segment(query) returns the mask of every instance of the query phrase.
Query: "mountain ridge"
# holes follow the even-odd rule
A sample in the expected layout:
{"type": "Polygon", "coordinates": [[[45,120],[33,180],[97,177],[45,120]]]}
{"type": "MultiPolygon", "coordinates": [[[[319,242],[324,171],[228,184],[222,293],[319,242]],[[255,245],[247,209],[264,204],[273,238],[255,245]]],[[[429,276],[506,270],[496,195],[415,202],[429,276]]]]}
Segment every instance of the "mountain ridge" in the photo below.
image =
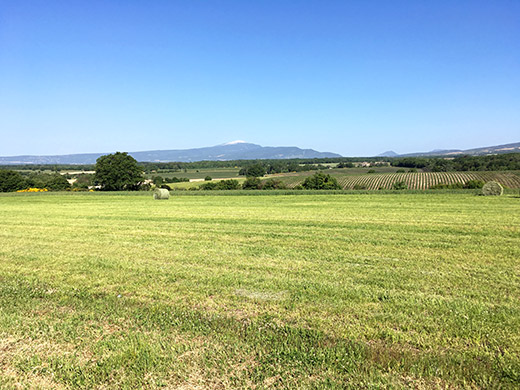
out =
{"type": "Polygon", "coordinates": [[[496,154],[513,153],[520,153],[520,142],[513,143],[482,147],[462,150],[460,149],[437,149],[427,152],[418,152],[402,154],[397,154],[389,156],[388,153],[396,153],[392,151],[384,152],[376,157],[431,157],[435,156],[454,157],[465,155],[472,155],[474,156],[496,154]]]}
{"type": "MultiPolygon", "coordinates": [[[[190,162],[208,160],[230,160],[253,159],[277,159],[310,158],[342,157],[341,155],[329,152],[320,152],[313,149],[303,149],[291,146],[287,147],[267,147],[238,140],[223,144],[209,147],[186,149],[156,150],[129,152],[138,162],[190,162]]],[[[0,165],[33,164],[94,164],[97,158],[108,153],[84,153],[82,154],[52,155],[45,156],[31,155],[25,155],[0,157],[0,165]]]]}

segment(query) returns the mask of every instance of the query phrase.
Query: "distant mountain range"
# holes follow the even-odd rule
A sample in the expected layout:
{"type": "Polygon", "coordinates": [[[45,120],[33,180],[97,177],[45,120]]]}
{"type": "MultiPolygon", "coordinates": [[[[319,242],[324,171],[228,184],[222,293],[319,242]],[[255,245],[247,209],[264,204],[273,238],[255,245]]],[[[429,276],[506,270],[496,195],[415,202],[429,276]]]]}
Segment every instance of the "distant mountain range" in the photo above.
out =
{"type": "Polygon", "coordinates": [[[398,154],[393,151],[387,151],[377,156],[379,157],[417,157],[440,156],[452,156],[454,157],[460,155],[475,155],[473,156],[484,155],[499,154],[520,152],[520,142],[516,143],[507,144],[463,150],[454,149],[446,150],[438,149],[427,152],[420,152],[404,154],[398,154]]]}
{"type": "MultiPolygon", "coordinates": [[[[321,152],[311,149],[303,149],[296,147],[267,147],[242,141],[234,141],[225,144],[209,147],[189,149],[171,150],[141,151],[128,153],[138,161],[143,162],[188,162],[208,160],[224,160],[259,159],[326,158],[343,157],[337,153],[321,152]]],[[[90,153],[86,154],[79,154],[44,156],[22,156],[0,157],[0,165],[31,164],[94,164],[97,158],[107,153],[90,153]]],[[[398,154],[393,151],[384,152],[376,157],[414,157],[443,156],[454,157],[460,155],[484,155],[520,152],[520,142],[465,150],[433,150],[429,152],[422,152],[403,154],[398,154]]]]}
{"type": "MultiPolygon", "coordinates": [[[[164,150],[129,152],[137,161],[144,162],[188,162],[208,160],[229,160],[252,159],[281,159],[342,157],[337,153],[321,152],[311,149],[301,149],[297,147],[266,147],[242,141],[234,141],[225,144],[209,147],[179,150],[164,150]]],[[[0,165],[27,164],[94,164],[97,158],[108,153],[91,153],[87,154],[79,154],[44,156],[24,156],[0,157],[0,165]]]]}

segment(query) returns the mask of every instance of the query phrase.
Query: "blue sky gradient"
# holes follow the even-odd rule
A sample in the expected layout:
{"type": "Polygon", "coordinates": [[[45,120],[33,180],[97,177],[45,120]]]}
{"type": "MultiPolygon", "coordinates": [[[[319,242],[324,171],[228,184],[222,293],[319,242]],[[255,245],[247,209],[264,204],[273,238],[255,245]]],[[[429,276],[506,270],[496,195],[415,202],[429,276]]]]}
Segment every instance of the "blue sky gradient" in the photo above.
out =
{"type": "Polygon", "coordinates": [[[520,1],[508,1],[360,1],[198,1],[12,1],[0,0],[0,155],[76,153],[176,149],[209,146],[239,139],[267,146],[297,146],[353,156],[375,155],[390,149],[402,153],[443,148],[468,148],[520,141],[520,1]]]}

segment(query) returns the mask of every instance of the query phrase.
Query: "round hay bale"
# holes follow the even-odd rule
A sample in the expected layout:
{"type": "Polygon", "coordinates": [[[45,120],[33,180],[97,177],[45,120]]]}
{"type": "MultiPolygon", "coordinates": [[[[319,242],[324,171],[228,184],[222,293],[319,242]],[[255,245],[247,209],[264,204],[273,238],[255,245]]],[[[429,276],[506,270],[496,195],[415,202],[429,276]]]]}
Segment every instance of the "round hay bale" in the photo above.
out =
{"type": "Polygon", "coordinates": [[[166,189],[161,188],[157,188],[154,190],[153,197],[156,200],[160,200],[164,199],[165,200],[169,199],[170,195],[169,191],[166,189]]]}
{"type": "Polygon", "coordinates": [[[493,181],[490,181],[485,184],[482,188],[482,194],[486,196],[499,196],[503,194],[503,188],[501,184],[497,182],[493,181]]]}

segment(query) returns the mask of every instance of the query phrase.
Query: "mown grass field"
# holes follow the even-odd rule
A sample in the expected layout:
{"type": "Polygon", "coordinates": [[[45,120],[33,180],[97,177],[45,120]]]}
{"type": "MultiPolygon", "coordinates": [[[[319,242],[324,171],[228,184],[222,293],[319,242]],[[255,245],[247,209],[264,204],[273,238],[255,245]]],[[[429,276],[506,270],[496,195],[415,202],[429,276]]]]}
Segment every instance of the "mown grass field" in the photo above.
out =
{"type": "Polygon", "coordinates": [[[0,195],[0,388],[179,388],[183,389],[352,388],[516,388],[520,387],[520,199],[514,196],[482,197],[467,193],[373,194],[324,195],[174,196],[167,201],[153,201],[150,194],[67,193],[0,195]]]}

